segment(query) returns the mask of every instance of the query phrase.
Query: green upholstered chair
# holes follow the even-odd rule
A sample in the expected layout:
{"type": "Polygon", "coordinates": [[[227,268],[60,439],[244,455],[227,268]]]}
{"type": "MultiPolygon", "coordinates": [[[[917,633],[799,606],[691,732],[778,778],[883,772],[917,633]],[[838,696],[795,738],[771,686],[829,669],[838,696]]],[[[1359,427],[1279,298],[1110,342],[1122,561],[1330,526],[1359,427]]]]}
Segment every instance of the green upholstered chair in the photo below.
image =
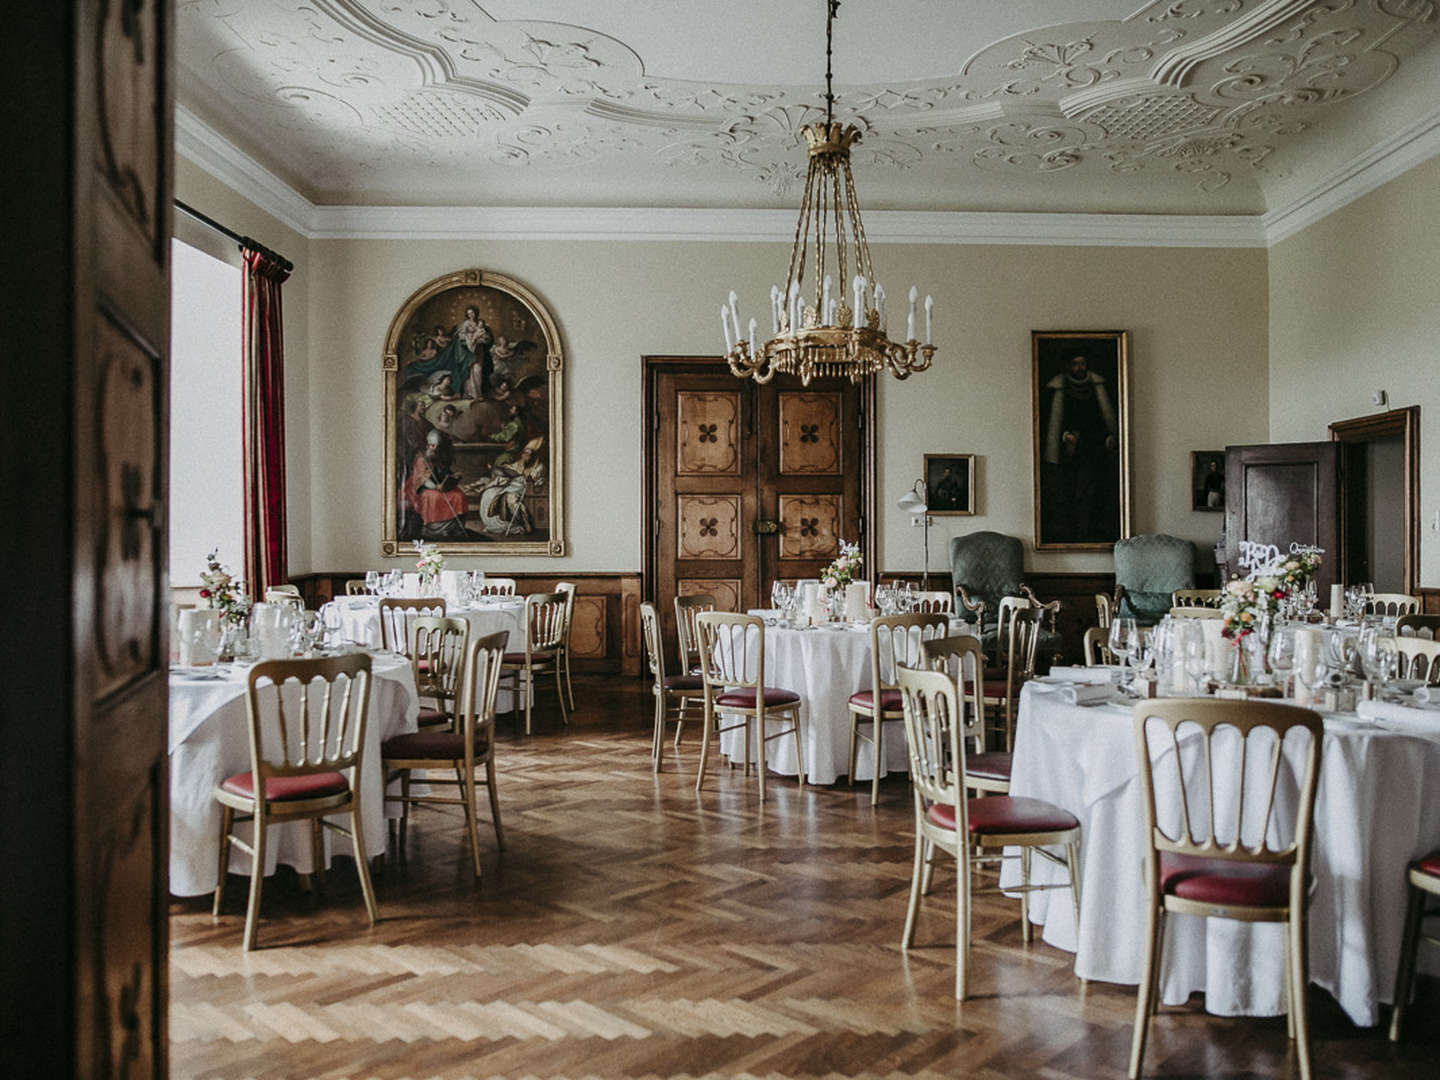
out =
{"type": "Polygon", "coordinates": [[[1118,615],[1134,617],[1140,625],[1155,625],[1172,607],[1172,592],[1195,587],[1196,548],[1193,542],[1165,534],[1148,534],[1118,541],[1113,548],[1117,588],[1115,610],[1118,615]]]}
{"type": "MultiPolygon", "coordinates": [[[[953,583],[958,600],[956,616],[979,624],[982,644],[988,654],[993,656],[996,637],[996,624],[1000,600],[1006,596],[1023,596],[1036,599],[1023,582],[1023,546],[1018,538],[991,531],[980,531],[950,539],[950,558],[953,583]]],[[[1042,668],[1048,667],[1051,657],[1061,651],[1061,638],[1054,630],[1052,613],[1049,627],[1041,630],[1037,646],[1042,668]]]]}

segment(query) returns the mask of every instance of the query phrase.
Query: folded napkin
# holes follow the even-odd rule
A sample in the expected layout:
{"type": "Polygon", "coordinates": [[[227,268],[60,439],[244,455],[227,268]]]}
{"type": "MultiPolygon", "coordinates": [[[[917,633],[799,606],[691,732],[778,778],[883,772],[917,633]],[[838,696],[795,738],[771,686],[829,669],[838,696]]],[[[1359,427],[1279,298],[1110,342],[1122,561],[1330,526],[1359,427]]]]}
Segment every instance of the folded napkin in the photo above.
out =
{"type": "Polygon", "coordinates": [[[1042,678],[1034,680],[1048,692],[1055,694],[1070,704],[1077,705],[1091,705],[1109,701],[1114,691],[1114,687],[1108,680],[1104,683],[1088,683],[1064,680],[1052,682],[1042,678]]]}
{"type": "Polygon", "coordinates": [[[1440,707],[1440,687],[1430,686],[1420,686],[1413,693],[1414,700],[1419,704],[1430,707],[1440,707]]]}
{"type": "Polygon", "coordinates": [[[1357,702],[1356,712],[1362,718],[1388,729],[1425,736],[1440,737],[1440,706],[1417,707],[1375,700],[1357,702]]]}
{"type": "Polygon", "coordinates": [[[1116,668],[1110,664],[1096,667],[1053,666],[1047,675],[1040,681],[1055,683],[1061,682],[1110,686],[1114,681],[1112,673],[1116,668]]]}

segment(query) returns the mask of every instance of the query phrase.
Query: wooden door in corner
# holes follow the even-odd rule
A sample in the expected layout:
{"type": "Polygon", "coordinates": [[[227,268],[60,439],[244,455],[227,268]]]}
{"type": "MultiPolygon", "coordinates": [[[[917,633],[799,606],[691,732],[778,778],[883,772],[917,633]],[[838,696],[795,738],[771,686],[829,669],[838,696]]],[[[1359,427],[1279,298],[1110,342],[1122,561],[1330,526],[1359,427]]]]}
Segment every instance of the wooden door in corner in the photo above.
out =
{"type": "Polygon", "coordinates": [[[807,387],[781,375],[765,386],[734,378],[719,358],[646,358],[647,442],[646,591],[658,607],[668,641],[674,642],[673,596],[703,593],[713,595],[722,609],[737,611],[767,606],[773,579],[813,576],[837,553],[839,540],[858,541],[873,566],[873,450],[868,439],[874,387],[841,380],[817,380],[807,387]]]}
{"type": "Polygon", "coordinates": [[[1238,564],[1240,541],[1273,544],[1284,553],[1292,542],[1321,547],[1325,552],[1316,581],[1322,605],[1328,602],[1328,587],[1338,580],[1340,515],[1338,443],[1316,442],[1226,447],[1226,529],[1227,563],[1230,573],[1244,575],[1238,564]]]}

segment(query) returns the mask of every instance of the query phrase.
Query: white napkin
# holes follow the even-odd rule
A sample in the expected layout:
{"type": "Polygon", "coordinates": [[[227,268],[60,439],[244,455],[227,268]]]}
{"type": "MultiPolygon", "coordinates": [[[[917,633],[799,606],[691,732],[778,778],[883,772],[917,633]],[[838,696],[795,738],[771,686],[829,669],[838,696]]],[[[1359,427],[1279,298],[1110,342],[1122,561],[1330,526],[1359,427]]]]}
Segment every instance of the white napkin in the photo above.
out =
{"type": "Polygon", "coordinates": [[[1413,695],[1415,702],[1421,705],[1431,707],[1440,707],[1440,687],[1432,686],[1422,686],[1414,690],[1413,695]]]}
{"type": "Polygon", "coordinates": [[[1042,682],[1102,685],[1108,686],[1113,682],[1112,671],[1114,667],[1110,665],[1091,667],[1063,666],[1052,666],[1048,675],[1042,678],[1042,682]]]}
{"type": "Polygon", "coordinates": [[[1389,729],[1423,736],[1440,737],[1440,706],[1417,707],[1375,700],[1357,702],[1356,712],[1362,718],[1389,729]]]}
{"type": "Polygon", "coordinates": [[[1070,681],[1048,682],[1042,679],[1037,681],[1049,691],[1072,705],[1088,705],[1101,703],[1109,700],[1112,695],[1114,688],[1108,680],[1103,684],[1070,681]]]}

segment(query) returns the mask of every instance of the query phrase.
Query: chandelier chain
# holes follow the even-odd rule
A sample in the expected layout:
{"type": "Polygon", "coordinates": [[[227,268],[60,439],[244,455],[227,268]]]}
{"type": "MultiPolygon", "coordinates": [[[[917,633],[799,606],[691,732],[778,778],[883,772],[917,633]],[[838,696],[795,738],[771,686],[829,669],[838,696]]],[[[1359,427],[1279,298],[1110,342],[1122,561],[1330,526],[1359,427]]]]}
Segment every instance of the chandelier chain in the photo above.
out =
{"type": "Polygon", "coordinates": [[[833,27],[834,20],[837,16],[840,0],[828,0],[826,39],[826,125],[833,123],[833,107],[834,101],[832,59],[833,27]]]}

